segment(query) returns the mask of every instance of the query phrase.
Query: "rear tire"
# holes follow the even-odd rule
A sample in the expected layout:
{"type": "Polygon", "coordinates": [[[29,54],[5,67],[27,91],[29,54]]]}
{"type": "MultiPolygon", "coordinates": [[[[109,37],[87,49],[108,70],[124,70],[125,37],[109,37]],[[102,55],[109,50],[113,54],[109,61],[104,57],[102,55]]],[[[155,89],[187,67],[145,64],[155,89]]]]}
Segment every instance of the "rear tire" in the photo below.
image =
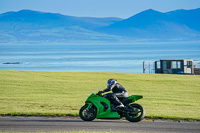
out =
{"type": "Polygon", "coordinates": [[[133,122],[137,122],[141,121],[144,117],[145,115],[145,111],[143,107],[139,104],[131,104],[130,106],[135,110],[133,112],[125,113],[125,117],[128,121],[133,122]]]}
{"type": "Polygon", "coordinates": [[[87,121],[91,121],[95,119],[97,114],[97,110],[95,106],[94,105],[92,106],[88,109],[88,104],[87,104],[83,106],[82,106],[79,112],[79,115],[82,120],[87,121]]]}

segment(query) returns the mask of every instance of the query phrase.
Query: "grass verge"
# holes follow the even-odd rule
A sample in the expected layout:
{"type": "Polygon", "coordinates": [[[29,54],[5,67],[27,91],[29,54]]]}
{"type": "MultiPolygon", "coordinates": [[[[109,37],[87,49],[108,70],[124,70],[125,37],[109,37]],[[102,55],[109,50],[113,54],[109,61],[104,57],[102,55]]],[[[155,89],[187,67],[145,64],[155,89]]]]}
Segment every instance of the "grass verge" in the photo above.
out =
{"type": "MultiPolygon", "coordinates": [[[[126,133],[124,132],[96,132],[82,131],[73,131],[71,132],[50,132],[53,133],[126,133]]],[[[0,132],[1,133],[26,133],[26,132],[0,132]]],[[[49,133],[47,132],[33,132],[36,133],[49,133]]],[[[137,133],[135,132],[130,132],[133,133],[137,133]]],[[[28,132],[27,133],[31,133],[32,132],[28,132]]]]}
{"type": "Polygon", "coordinates": [[[156,119],[157,118],[166,119],[189,120],[191,121],[200,120],[200,76],[192,75],[169,75],[153,74],[119,73],[76,72],[48,72],[26,71],[10,71],[0,70],[0,115],[3,116],[9,115],[10,116],[18,116],[22,115],[29,116],[77,116],[80,108],[84,104],[85,99],[97,88],[101,90],[106,88],[107,79],[111,78],[115,78],[128,90],[130,94],[144,95],[143,99],[136,102],[140,104],[146,109],[146,118],[156,119]]]}

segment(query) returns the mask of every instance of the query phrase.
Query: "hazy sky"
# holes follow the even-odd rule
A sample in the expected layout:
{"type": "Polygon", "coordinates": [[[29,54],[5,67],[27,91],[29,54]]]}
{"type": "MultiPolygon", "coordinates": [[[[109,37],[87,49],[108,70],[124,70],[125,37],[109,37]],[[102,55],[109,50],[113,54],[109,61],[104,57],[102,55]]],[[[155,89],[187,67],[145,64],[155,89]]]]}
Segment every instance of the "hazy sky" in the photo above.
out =
{"type": "Polygon", "coordinates": [[[81,16],[94,17],[114,17],[127,18],[134,15],[135,14],[148,9],[153,9],[162,12],[166,12],[179,9],[191,9],[200,8],[200,0],[0,0],[0,13],[2,13],[10,11],[18,11],[23,9],[27,9],[46,12],[56,13],[60,13],[66,15],[76,16],[83,17],[81,16]]]}

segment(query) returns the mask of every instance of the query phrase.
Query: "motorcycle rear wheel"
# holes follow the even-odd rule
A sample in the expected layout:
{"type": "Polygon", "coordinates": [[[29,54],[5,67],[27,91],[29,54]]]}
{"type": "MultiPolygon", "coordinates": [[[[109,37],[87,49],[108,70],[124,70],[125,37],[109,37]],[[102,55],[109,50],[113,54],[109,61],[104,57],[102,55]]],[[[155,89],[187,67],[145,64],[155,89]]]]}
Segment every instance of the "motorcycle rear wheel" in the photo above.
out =
{"type": "Polygon", "coordinates": [[[82,106],[79,112],[79,115],[82,120],[87,121],[91,121],[95,119],[97,114],[97,110],[95,106],[94,105],[90,107],[89,108],[88,110],[88,104],[84,104],[86,105],[82,106]]]}
{"type": "Polygon", "coordinates": [[[143,107],[139,104],[131,104],[130,106],[135,110],[133,112],[125,113],[125,117],[128,121],[133,122],[137,122],[141,121],[144,117],[145,115],[145,111],[143,107]]]}

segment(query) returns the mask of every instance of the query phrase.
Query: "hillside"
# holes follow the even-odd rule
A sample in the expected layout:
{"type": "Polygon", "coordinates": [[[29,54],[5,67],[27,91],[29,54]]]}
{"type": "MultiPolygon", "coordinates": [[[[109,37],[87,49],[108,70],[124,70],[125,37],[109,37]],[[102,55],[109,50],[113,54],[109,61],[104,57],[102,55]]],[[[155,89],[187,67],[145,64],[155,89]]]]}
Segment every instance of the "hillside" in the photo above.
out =
{"type": "Polygon", "coordinates": [[[189,10],[178,10],[165,13],[162,13],[151,9],[141,12],[126,19],[116,18],[105,18],[83,17],[66,16],[61,14],[49,13],[27,10],[23,10],[16,12],[9,12],[0,14],[0,43],[5,42],[62,42],[85,41],[104,41],[111,42],[115,41],[144,40],[158,40],[162,41],[177,40],[200,40],[200,8],[197,9],[189,10]]]}
{"type": "Polygon", "coordinates": [[[126,36],[131,37],[135,39],[155,39],[155,40],[159,38],[165,40],[195,40],[199,38],[200,38],[200,25],[199,27],[200,19],[200,7],[199,9],[191,10],[178,10],[170,12],[164,13],[163,13],[150,9],[137,14],[129,18],[115,23],[100,29],[103,32],[109,34],[123,36],[128,37],[126,36]]]}
{"type": "Polygon", "coordinates": [[[29,41],[38,42],[42,41],[57,42],[76,40],[88,40],[105,39],[103,40],[115,39],[115,36],[107,35],[95,32],[93,29],[101,27],[106,26],[122,19],[118,18],[102,18],[80,17],[76,17],[63,15],[59,14],[39,12],[38,11],[24,10],[20,10],[22,11],[14,12],[8,12],[0,15],[0,41],[3,42],[29,41]]]}

